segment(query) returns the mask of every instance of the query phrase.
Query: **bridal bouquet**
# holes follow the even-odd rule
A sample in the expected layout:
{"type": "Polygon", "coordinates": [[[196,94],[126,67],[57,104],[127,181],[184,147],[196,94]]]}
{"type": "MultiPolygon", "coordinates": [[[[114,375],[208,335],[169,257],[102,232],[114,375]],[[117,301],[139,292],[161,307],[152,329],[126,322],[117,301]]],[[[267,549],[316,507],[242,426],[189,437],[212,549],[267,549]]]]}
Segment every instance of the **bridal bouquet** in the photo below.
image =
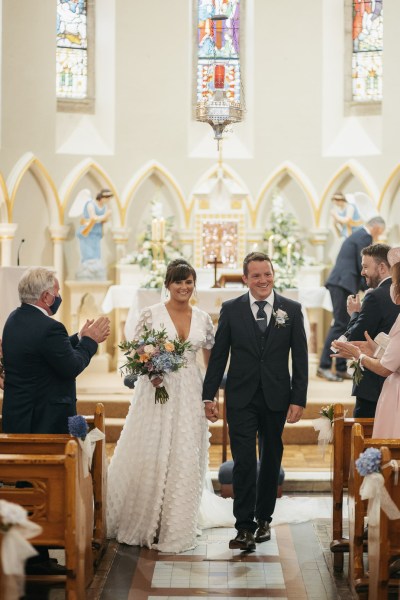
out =
{"type": "MultiPolygon", "coordinates": [[[[149,329],[145,326],[141,339],[123,342],[118,346],[124,351],[127,361],[120,369],[125,374],[142,375],[146,375],[151,379],[157,377],[161,377],[165,374],[176,371],[186,365],[187,360],[185,356],[185,351],[190,350],[191,346],[190,342],[184,342],[177,338],[173,340],[169,340],[165,328],[158,331],[153,329],[149,329]]],[[[155,402],[165,403],[169,397],[168,393],[164,386],[155,388],[155,402]]]]}

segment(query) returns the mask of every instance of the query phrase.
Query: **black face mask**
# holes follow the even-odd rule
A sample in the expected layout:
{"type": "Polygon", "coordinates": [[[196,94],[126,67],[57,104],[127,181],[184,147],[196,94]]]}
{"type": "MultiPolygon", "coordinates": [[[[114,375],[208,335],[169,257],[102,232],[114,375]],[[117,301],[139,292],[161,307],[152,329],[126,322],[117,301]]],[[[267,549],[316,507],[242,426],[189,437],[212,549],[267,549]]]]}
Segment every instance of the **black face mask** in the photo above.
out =
{"type": "Polygon", "coordinates": [[[59,307],[61,304],[62,300],[61,296],[54,296],[54,301],[52,305],[48,307],[53,315],[57,312],[59,307]]]}

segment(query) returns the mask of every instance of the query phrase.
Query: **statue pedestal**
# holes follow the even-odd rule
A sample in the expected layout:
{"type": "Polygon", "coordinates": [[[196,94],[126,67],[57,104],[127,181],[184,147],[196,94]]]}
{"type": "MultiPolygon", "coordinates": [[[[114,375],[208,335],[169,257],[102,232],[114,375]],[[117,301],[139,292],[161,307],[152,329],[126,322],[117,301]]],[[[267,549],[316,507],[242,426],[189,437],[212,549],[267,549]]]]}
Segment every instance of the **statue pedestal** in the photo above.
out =
{"type": "MultiPolygon", "coordinates": [[[[81,328],[87,319],[91,319],[96,318],[102,314],[101,305],[112,281],[108,280],[102,281],[86,280],[66,280],[65,285],[69,292],[69,325],[68,330],[72,333],[78,332],[81,328]]],[[[107,352],[106,342],[100,344],[97,353],[92,359],[86,371],[91,373],[108,372],[110,369],[110,356],[107,352]]]]}

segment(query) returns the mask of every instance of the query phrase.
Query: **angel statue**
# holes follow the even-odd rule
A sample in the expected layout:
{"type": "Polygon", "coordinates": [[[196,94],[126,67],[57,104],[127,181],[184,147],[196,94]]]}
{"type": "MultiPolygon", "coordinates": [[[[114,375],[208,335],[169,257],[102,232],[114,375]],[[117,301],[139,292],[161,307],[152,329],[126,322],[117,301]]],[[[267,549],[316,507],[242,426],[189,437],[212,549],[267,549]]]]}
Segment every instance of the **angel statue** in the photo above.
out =
{"type": "Polygon", "coordinates": [[[377,210],[370,198],[363,192],[347,193],[337,192],[333,195],[332,200],[334,207],[331,211],[331,215],[333,219],[335,228],[337,232],[342,238],[346,238],[359,228],[371,218],[376,215],[377,210]]]}
{"type": "Polygon", "coordinates": [[[102,189],[97,195],[94,200],[89,189],[84,189],[77,196],[69,212],[69,217],[74,217],[81,216],[80,225],[77,235],[80,244],[81,264],[79,269],[76,274],[76,279],[102,280],[106,280],[106,270],[101,258],[101,239],[103,235],[103,224],[108,220],[111,215],[111,210],[107,208],[108,201],[113,197],[113,193],[108,189],[102,189]]]}

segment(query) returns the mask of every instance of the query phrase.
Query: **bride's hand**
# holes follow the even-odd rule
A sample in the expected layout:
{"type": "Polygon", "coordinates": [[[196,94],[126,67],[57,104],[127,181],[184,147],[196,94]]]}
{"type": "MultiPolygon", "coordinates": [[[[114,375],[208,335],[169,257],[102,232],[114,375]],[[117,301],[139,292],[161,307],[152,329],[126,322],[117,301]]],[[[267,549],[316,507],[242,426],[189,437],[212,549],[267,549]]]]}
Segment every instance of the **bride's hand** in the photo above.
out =
{"type": "Polygon", "coordinates": [[[207,419],[211,421],[211,422],[215,422],[218,420],[219,416],[218,403],[215,401],[211,402],[204,402],[205,415],[207,419]]]}

